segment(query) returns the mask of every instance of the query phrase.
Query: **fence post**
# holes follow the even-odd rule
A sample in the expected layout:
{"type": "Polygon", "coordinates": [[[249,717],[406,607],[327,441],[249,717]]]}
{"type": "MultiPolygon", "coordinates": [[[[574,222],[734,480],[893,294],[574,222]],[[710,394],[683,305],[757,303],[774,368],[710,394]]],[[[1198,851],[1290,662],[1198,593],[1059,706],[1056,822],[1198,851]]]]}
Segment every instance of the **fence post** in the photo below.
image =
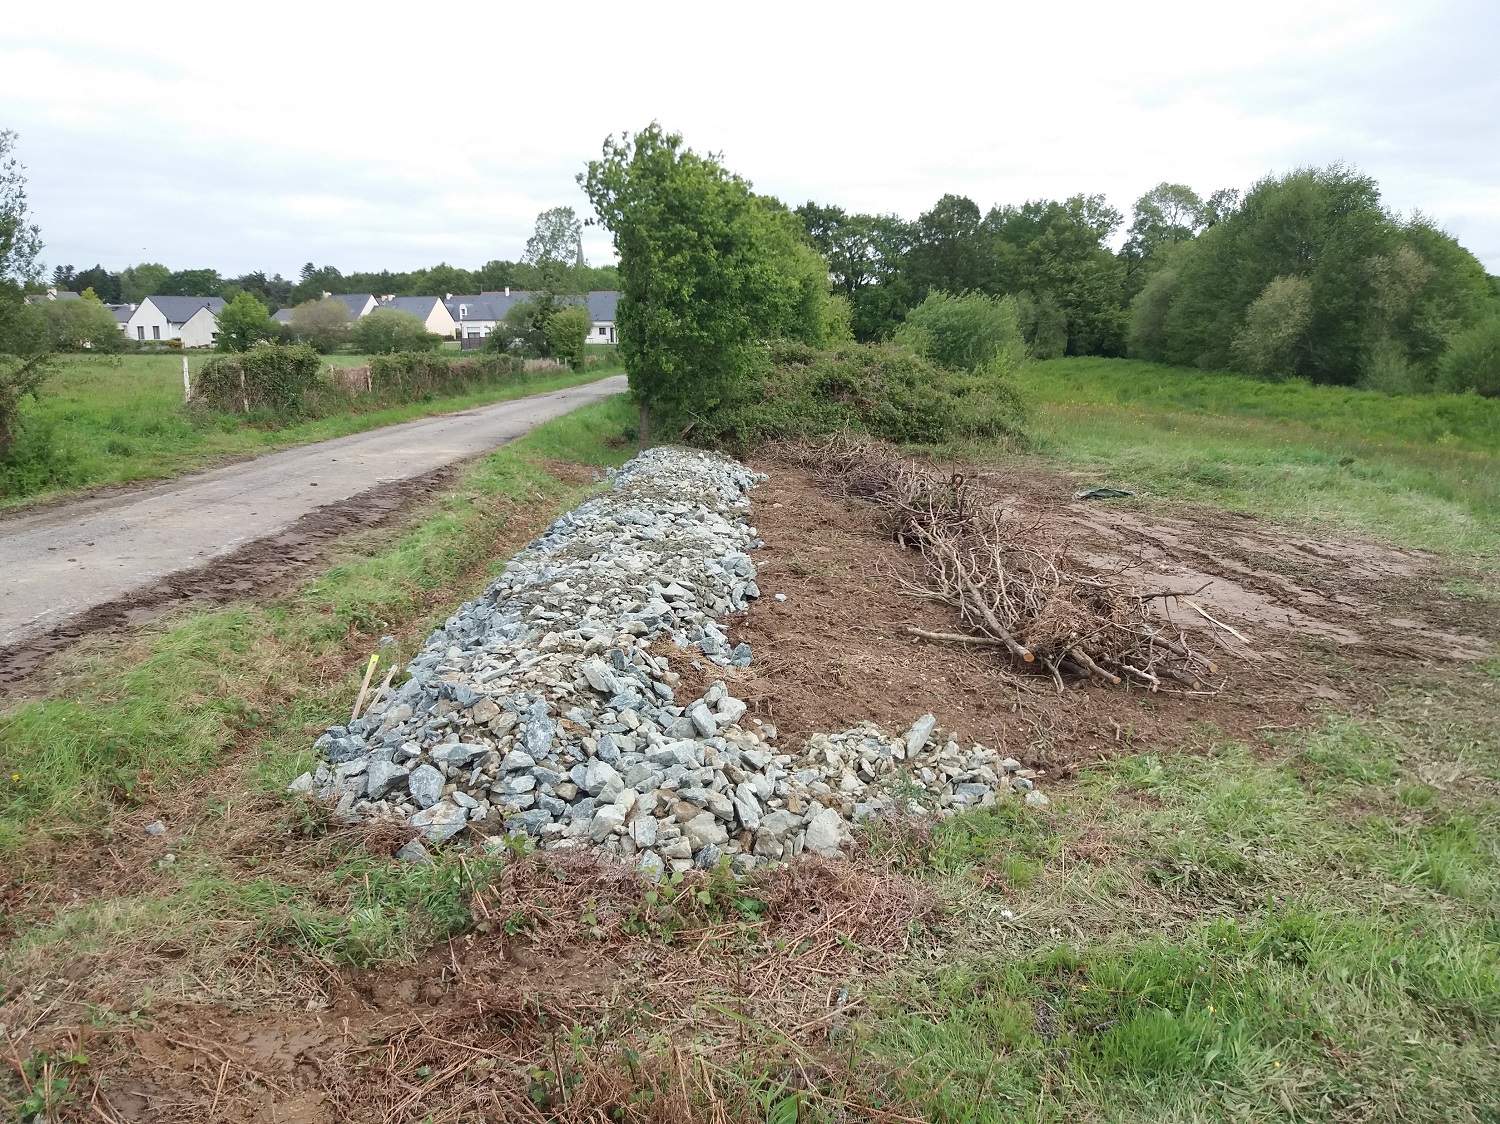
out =
{"type": "Polygon", "coordinates": [[[185,354],[182,358],[182,369],[184,396],[184,403],[191,402],[191,389],[188,358],[185,354]]]}
{"type": "Polygon", "coordinates": [[[247,415],[249,411],[248,398],[246,392],[246,382],[243,367],[241,367],[239,374],[239,384],[242,396],[242,403],[244,411],[247,415]]]}

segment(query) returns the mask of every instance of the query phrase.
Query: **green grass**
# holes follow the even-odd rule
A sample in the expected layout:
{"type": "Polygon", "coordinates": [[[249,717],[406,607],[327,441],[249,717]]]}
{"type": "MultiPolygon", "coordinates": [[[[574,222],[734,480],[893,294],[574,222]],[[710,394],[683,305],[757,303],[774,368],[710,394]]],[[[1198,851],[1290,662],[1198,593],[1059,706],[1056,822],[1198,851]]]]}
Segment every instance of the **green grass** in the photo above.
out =
{"type": "Polygon", "coordinates": [[[62,691],[0,711],[0,854],[15,848],[41,816],[54,828],[94,820],[108,804],[138,800],[147,792],[163,793],[212,766],[241,738],[281,748],[265,757],[262,770],[267,783],[286,783],[307,756],[307,732],[352,701],[359,674],[353,667],[326,687],[317,669],[348,647],[351,631],[372,636],[394,631],[412,648],[424,637],[435,591],[446,596],[437,618],[466,593],[464,577],[492,557],[495,541],[518,511],[500,500],[553,512],[572,506],[590,487],[562,485],[532,462],[537,456],[598,464],[621,464],[633,451],[629,445],[608,446],[604,438],[622,434],[634,416],[618,397],[559,418],[477,463],[422,522],[372,553],[352,555],[282,601],[189,613],[167,627],[148,629],[123,652],[106,644],[79,662],[62,691]]]}
{"type": "Polygon", "coordinates": [[[1454,552],[1484,563],[1500,555],[1500,401],[1467,396],[1388,397],[1371,392],[1294,383],[1279,384],[1125,360],[1067,359],[1034,364],[1020,376],[1021,385],[1039,408],[1032,430],[1040,452],[1078,472],[1081,484],[1110,483],[1241,512],[1355,532],[1406,546],[1454,552]]]}
{"type": "Polygon", "coordinates": [[[944,824],[930,840],[882,840],[888,858],[954,899],[961,933],[933,964],[869,982],[859,1050],[862,1067],[910,1113],[936,1121],[1381,1119],[1483,1121],[1500,1114],[1500,800],[1489,782],[1435,790],[1414,782],[1421,770],[1475,754],[1492,764],[1500,753],[1492,705],[1472,710],[1447,732],[1387,714],[1378,726],[1332,717],[1317,731],[1284,737],[1269,751],[1219,741],[1208,757],[1131,755],[1097,771],[1042,818],[1017,809],[967,813],[944,824]],[[1023,885],[1005,876],[1018,855],[1034,864],[1023,885]]]}
{"type": "MultiPolygon", "coordinates": [[[[253,427],[234,415],[202,414],[182,408],[181,354],[133,354],[120,356],[63,355],[58,358],[39,403],[27,405],[27,422],[51,433],[61,458],[56,474],[66,482],[46,492],[23,496],[0,496],[0,508],[43,499],[81,487],[162,478],[209,465],[219,458],[249,455],[315,442],[434,414],[455,411],[591,381],[611,372],[592,372],[542,377],[364,413],[330,416],[279,428],[253,427]]],[[[369,357],[341,354],[327,357],[328,363],[344,366],[367,362],[369,357]]],[[[208,353],[188,357],[194,372],[212,357],[208,353]]]]}

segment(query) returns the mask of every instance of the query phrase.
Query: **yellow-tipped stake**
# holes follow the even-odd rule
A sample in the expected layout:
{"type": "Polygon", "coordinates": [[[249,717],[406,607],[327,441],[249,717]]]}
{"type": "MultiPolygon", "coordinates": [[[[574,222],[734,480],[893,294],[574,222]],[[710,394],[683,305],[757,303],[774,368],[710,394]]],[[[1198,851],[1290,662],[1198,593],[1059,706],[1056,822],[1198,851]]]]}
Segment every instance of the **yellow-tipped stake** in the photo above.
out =
{"type": "Polygon", "coordinates": [[[370,657],[358,696],[351,715],[351,722],[357,719],[364,702],[375,669],[379,660],[379,654],[375,653],[370,657]]]}

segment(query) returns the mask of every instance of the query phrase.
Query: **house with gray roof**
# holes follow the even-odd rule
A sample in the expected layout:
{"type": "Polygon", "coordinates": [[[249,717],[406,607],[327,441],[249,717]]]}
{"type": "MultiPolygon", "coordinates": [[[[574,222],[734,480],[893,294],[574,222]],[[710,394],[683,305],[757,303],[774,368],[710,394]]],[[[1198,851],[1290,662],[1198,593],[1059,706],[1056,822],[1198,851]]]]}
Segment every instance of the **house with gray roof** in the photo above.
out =
{"type": "MultiPolygon", "coordinates": [[[[507,289],[503,292],[485,292],[471,296],[451,296],[444,302],[457,327],[460,338],[467,339],[483,338],[491,333],[499,321],[518,303],[539,296],[539,292],[507,289]]],[[[581,305],[587,308],[592,324],[586,343],[599,345],[616,343],[615,314],[619,293],[614,291],[594,291],[584,296],[558,296],[559,303],[581,305]]]]}
{"type": "Polygon", "coordinates": [[[142,342],[180,339],[182,347],[210,347],[214,344],[218,329],[217,315],[226,303],[221,297],[152,295],[145,298],[130,315],[124,329],[126,336],[142,342]]]}
{"type": "Polygon", "coordinates": [[[393,296],[384,298],[379,304],[378,308],[388,308],[407,313],[422,321],[427,330],[448,339],[454,338],[458,327],[445,300],[434,296],[408,297],[393,296]]]}

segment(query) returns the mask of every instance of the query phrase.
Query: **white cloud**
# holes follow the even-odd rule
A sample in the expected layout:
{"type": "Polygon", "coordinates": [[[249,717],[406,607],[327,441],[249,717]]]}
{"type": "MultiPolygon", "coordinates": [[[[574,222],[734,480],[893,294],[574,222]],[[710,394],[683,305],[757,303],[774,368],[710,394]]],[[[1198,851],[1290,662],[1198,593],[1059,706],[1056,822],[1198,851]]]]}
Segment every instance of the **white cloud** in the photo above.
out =
{"type": "MultiPolygon", "coordinates": [[[[118,266],[136,260],[290,272],[309,259],[355,270],[518,257],[537,211],[559,203],[586,206],[573,178],[606,136],[658,119],[790,204],[809,198],[913,216],[950,190],[988,204],[1101,191],[1119,208],[1163,178],[1211,190],[1299,164],[1348,159],[1380,179],[1392,207],[1429,212],[1500,272],[1500,127],[1492,56],[1500,42],[1500,17],[1490,3],[1345,0],[1269,0],[1252,8],[1184,3],[810,3],[609,5],[584,1],[567,6],[427,8],[371,3],[355,9],[269,2],[249,10],[173,3],[134,8],[75,2],[66,23],[33,6],[9,16],[0,55],[0,125],[18,128],[50,261],[118,266]]],[[[592,230],[586,248],[595,261],[608,258],[607,239],[592,230]]]]}

